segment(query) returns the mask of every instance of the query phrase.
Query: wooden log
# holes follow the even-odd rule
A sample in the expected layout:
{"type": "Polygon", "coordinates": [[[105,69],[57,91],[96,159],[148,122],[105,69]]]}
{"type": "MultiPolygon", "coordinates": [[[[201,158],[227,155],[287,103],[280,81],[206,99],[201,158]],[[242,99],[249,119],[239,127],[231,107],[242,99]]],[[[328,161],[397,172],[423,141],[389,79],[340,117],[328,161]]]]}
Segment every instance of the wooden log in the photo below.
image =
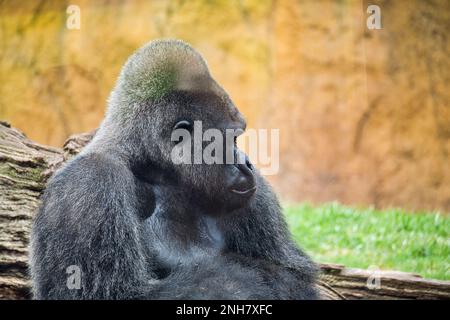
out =
{"type": "Polygon", "coordinates": [[[446,281],[426,279],[417,274],[396,271],[368,270],[349,268],[341,265],[329,264],[321,264],[321,280],[348,299],[375,299],[379,300],[384,299],[450,299],[450,281],[446,281]]]}
{"type": "MultiPolygon", "coordinates": [[[[28,273],[28,244],[31,220],[39,204],[39,196],[44,189],[47,180],[65,161],[77,153],[92,139],[93,133],[76,135],[69,138],[61,149],[41,145],[30,140],[22,133],[5,122],[0,122],[0,299],[26,299],[31,297],[28,273]]],[[[321,264],[322,275],[317,285],[324,299],[450,299],[450,281],[441,281],[424,279],[417,275],[400,272],[390,272],[384,271],[376,273],[370,270],[350,269],[343,266],[330,264],[321,264]],[[374,285],[369,284],[373,278],[374,285]]]]}
{"type": "Polygon", "coordinates": [[[28,297],[27,254],[28,240],[32,216],[37,207],[40,193],[44,190],[46,180],[64,159],[62,151],[54,148],[39,145],[26,138],[22,133],[15,129],[10,128],[9,124],[2,122],[0,126],[0,298],[21,298],[28,297]]]}

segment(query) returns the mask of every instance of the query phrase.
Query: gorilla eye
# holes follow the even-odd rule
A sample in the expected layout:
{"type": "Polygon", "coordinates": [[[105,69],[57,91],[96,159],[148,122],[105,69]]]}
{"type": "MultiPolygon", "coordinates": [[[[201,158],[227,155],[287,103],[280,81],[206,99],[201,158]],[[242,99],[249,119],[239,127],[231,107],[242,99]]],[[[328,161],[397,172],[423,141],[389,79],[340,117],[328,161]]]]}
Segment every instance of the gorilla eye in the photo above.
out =
{"type": "Polygon", "coordinates": [[[178,122],[174,125],[173,130],[180,129],[184,129],[190,131],[192,130],[192,125],[189,121],[185,120],[183,120],[178,122]]]}

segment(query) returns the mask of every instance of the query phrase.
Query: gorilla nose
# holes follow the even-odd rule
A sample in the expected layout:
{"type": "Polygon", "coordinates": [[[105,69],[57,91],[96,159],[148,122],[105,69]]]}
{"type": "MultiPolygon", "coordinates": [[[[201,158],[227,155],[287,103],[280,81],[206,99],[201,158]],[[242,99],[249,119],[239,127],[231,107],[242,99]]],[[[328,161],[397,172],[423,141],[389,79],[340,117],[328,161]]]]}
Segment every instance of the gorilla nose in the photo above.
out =
{"type": "Polygon", "coordinates": [[[253,170],[254,172],[254,167],[250,162],[246,155],[244,163],[239,163],[235,165],[239,170],[239,175],[236,180],[231,191],[236,194],[243,195],[250,195],[254,193],[256,189],[255,180],[253,170]]]}
{"type": "Polygon", "coordinates": [[[247,176],[253,176],[253,170],[254,170],[253,166],[250,162],[247,156],[245,158],[245,163],[243,163],[237,164],[238,167],[243,174],[247,176]]]}

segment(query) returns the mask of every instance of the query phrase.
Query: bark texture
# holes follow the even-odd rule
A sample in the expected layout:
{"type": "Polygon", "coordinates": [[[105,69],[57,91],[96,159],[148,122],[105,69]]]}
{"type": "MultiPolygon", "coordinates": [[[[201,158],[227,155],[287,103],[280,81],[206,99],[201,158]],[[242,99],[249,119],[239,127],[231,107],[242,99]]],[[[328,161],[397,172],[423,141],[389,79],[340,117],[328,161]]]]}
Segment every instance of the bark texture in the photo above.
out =
{"type": "MultiPolygon", "coordinates": [[[[44,189],[47,180],[62,163],[79,152],[92,138],[93,133],[76,135],[69,138],[61,149],[40,145],[30,140],[22,133],[4,122],[0,122],[0,299],[25,299],[30,298],[30,283],[27,270],[28,244],[32,217],[39,204],[39,196],[44,189]]],[[[373,272],[368,270],[350,269],[339,265],[321,264],[322,275],[318,285],[323,297],[329,299],[450,299],[450,281],[442,281],[423,279],[418,275],[400,272],[373,272]]]]}

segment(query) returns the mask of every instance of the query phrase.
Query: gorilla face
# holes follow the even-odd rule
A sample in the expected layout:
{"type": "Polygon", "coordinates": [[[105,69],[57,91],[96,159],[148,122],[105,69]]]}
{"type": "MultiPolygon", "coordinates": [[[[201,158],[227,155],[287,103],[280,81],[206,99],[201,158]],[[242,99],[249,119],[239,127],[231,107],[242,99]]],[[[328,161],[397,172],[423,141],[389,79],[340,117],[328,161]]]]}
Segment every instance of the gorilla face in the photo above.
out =
{"type": "MultiPolygon", "coordinates": [[[[236,137],[244,132],[246,123],[241,114],[224,91],[216,85],[211,90],[176,91],[169,95],[165,102],[153,109],[157,114],[165,116],[151,117],[156,120],[159,147],[164,155],[165,168],[176,178],[176,183],[189,192],[195,203],[199,205],[208,213],[215,215],[229,212],[247,205],[256,191],[256,186],[253,167],[248,158],[236,145],[236,137]],[[202,157],[200,164],[195,162],[195,140],[196,135],[201,137],[209,129],[215,129],[221,133],[223,139],[222,144],[222,162],[207,164],[202,157]],[[175,164],[171,156],[173,148],[184,143],[190,143],[191,163],[175,164]],[[174,130],[185,129],[190,135],[190,141],[179,140],[174,142],[172,136],[174,130]],[[227,153],[231,154],[232,163],[227,162],[227,153]]],[[[210,142],[201,140],[201,152],[216,138],[212,138],[210,142]]]]}
{"type": "Polygon", "coordinates": [[[240,130],[241,134],[245,129],[245,121],[226,93],[215,81],[210,74],[206,63],[200,55],[188,45],[179,41],[167,41],[161,40],[149,44],[136,51],[124,65],[115,88],[110,97],[106,124],[114,126],[114,130],[123,131],[131,142],[124,144],[132,149],[134,161],[139,162],[137,166],[152,168],[158,174],[163,173],[165,177],[160,177],[162,182],[170,181],[174,187],[180,187],[183,192],[189,192],[193,203],[204,207],[205,211],[214,214],[231,211],[247,204],[256,191],[253,167],[243,153],[237,149],[234,138],[229,139],[228,130],[240,130]],[[184,154],[191,154],[191,162],[173,163],[172,152],[177,145],[188,141],[173,141],[172,131],[182,129],[191,134],[190,148],[184,154]],[[209,129],[219,130],[222,136],[219,143],[223,145],[222,152],[217,158],[223,157],[223,161],[205,162],[203,156],[203,152],[216,136],[212,137],[209,143],[203,139],[203,134],[209,129]],[[194,125],[199,122],[202,124],[200,129],[194,125]],[[240,159],[239,164],[233,158],[240,159]],[[200,152],[200,162],[197,156],[200,152]],[[198,134],[200,139],[198,147],[198,134]]]}

